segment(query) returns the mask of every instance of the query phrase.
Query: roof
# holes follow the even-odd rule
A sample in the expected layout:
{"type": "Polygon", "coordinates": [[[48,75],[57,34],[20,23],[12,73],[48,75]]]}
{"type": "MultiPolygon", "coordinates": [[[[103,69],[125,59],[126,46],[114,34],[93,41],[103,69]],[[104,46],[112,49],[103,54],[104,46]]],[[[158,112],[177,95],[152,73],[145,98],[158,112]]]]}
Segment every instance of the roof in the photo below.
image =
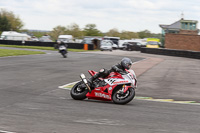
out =
{"type": "Polygon", "coordinates": [[[59,35],[58,38],[73,38],[73,36],[71,35],[59,35]]]}
{"type": "Polygon", "coordinates": [[[23,33],[19,33],[15,31],[3,31],[1,35],[4,36],[14,36],[18,37],[16,36],[20,37],[18,36],[25,37],[31,37],[28,35],[23,33]]]}
{"type": "Polygon", "coordinates": [[[183,18],[175,22],[170,25],[159,25],[161,28],[166,29],[181,29],[181,22],[187,22],[198,23],[198,21],[194,20],[184,20],[183,18]]]}
{"type": "Polygon", "coordinates": [[[183,19],[180,19],[180,20],[175,22],[170,25],[160,25],[161,28],[166,29],[180,29],[181,27],[181,21],[183,19]]]}

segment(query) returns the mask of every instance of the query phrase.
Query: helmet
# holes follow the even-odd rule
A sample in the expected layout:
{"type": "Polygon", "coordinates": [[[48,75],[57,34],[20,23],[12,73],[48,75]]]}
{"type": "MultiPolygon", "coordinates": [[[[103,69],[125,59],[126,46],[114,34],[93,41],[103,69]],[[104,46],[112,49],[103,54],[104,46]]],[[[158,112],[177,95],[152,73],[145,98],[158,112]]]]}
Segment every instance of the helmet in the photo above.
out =
{"type": "Polygon", "coordinates": [[[128,71],[131,67],[132,63],[131,59],[130,59],[126,57],[121,60],[121,64],[124,69],[128,69],[128,71]]]}

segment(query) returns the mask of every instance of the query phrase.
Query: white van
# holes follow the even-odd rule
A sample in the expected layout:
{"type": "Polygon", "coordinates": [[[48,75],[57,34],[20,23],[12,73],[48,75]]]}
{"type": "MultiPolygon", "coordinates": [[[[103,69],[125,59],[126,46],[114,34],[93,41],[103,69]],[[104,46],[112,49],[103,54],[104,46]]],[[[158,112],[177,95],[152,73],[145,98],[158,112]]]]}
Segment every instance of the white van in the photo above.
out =
{"type": "Polygon", "coordinates": [[[16,40],[23,41],[27,41],[31,40],[31,36],[27,35],[28,34],[19,33],[15,31],[4,31],[3,33],[2,31],[1,38],[0,36],[1,40],[16,40]]]}
{"type": "Polygon", "coordinates": [[[114,43],[112,47],[114,48],[112,49],[118,49],[119,47],[119,43],[120,37],[112,37],[104,36],[102,40],[110,40],[114,43]]]}
{"type": "Polygon", "coordinates": [[[73,36],[71,35],[59,35],[57,41],[64,41],[62,42],[66,43],[75,42],[73,40],[73,36]]]}

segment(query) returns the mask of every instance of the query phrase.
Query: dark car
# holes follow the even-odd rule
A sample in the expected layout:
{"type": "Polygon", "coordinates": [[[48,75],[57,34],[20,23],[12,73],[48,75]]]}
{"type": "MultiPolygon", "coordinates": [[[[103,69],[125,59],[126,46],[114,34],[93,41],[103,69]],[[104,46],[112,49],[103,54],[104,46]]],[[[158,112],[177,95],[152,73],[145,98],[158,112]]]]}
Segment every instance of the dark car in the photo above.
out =
{"type": "Polygon", "coordinates": [[[140,51],[141,47],[145,47],[145,45],[143,45],[139,42],[126,42],[121,46],[125,47],[122,49],[130,51],[140,51]]]}

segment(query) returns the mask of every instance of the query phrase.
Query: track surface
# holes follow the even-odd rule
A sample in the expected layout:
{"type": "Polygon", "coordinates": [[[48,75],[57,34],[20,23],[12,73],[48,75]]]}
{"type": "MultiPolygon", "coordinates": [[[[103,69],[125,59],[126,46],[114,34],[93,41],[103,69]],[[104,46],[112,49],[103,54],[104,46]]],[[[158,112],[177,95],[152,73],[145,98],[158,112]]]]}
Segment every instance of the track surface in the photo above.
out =
{"type": "Polygon", "coordinates": [[[137,70],[139,83],[137,94],[139,96],[149,96],[157,98],[171,98],[179,100],[199,100],[199,92],[198,87],[200,86],[199,79],[200,69],[200,64],[199,60],[174,57],[158,56],[125,51],[76,53],[72,52],[69,53],[69,58],[65,59],[55,51],[50,51],[46,55],[33,55],[13,57],[6,57],[0,58],[0,132],[27,133],[115,133],[123,133],[121,132],[134,133],[199,133],[200,129],[199,125],[200,121],[200,105],[183,104],[171,103],[155,102],[143,100],[134,100],[126,105],[116,105],[110,102],[95,101],[91,100],[78,101],[71,99],[68,90],[59,89],[58,86],[79,80],[79,73],[85,73],[88,77],[87,70],[92,69],[97,71],[102,68],[108,68],[117,63],[125,56],[129,56],[132,60],[137,61],[147,58],[150,59],[163,59],[147,68],[146,66],[151,64],[146,59],[146,64],[139,63],[135,66],[137,70]]]}

